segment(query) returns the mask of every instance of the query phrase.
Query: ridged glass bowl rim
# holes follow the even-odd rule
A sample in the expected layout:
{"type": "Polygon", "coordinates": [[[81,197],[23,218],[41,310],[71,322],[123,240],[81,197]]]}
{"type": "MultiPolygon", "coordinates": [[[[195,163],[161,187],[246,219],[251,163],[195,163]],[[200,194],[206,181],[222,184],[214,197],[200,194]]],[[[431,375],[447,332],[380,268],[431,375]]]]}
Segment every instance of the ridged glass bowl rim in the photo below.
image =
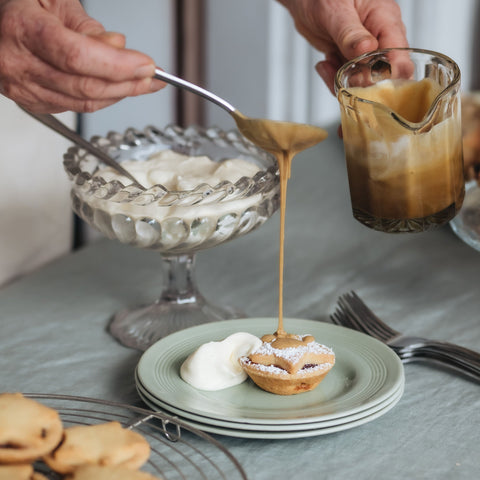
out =
{"type": "Polygon", "coordinates": [[[95,173],[104,163],[78,146],[71,146],[63,156],[63,164],[74,190],[80,190],[85,195],[113,202],[140,205],[180,206],[201,205],[238,200],[258,194],[270,194],[279,189],[278,165],[274,157],[256,146],[244,137],[236,130],[223,130],[217,127],[190,126],[185,128],[172,124],[160,129],[150,125],[141,130],[131,127],[127,128],[123,133],[112,131],[105,136],[93,136],[91,142],[118,161],[132,159],[147,160],[152,154],[164,149],[170,148],[180,153],[195,155],[196,149],[200,149],[196,155],[207,155],[202,147],[208,147],[225,153],[224,158],[242,158],[253,159],[262,169],[252,177],[244,176],[234,183],[227,181],[223,181],[216,185],[201,183],[191,190],[168,190],[165,186],[158,184],[143,190],[132,184],[125,184],[118,180],[108,181],[95,173]]]}

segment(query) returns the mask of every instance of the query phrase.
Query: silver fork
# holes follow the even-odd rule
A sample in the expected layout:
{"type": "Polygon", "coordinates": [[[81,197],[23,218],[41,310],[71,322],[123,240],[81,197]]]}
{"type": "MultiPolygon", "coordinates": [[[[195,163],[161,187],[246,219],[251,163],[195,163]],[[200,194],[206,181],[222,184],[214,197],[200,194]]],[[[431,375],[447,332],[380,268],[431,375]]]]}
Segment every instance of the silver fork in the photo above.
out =
{"type": "Polygon", "coordinates": [[[399,356],[403,362],[418,361],[428,361],[452,368],[480,382],[480,353],[448,342],[444,342],[418,337],[404,335],[390,327],[377,317],[358,296],[355,292],[350,292],[339,297],[336,310],[330,317],[333,323],[355,329],[374,337],[390,346],[399,356]]]}

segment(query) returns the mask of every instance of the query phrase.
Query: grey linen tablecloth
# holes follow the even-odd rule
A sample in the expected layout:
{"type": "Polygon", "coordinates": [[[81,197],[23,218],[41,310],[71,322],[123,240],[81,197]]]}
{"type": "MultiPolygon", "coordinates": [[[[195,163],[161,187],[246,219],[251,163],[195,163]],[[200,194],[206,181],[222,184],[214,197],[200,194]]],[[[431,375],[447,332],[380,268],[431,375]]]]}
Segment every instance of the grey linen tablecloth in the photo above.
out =
{"type": "MultiPolygon", "coordinates": [[[[463,244],[447,227],[426,234],[390,235],[372,231],[358,224],[351,215],[342,145],[333,128],[327,141],[295,158],[288,192],[285,279],[285,316],[327,321],[339,295],[354,288],[376,313],[398,330],[451,341],[480,351],[480,297],[479,293],[480,253],[463,244]]],[[[121,308],[153,301],[159,294],[162,281],[162,261],[157,253],[135,249],[104,239],[56,262],[0,290],[0,390],[79,395],[142,405],[134,386],[134,370],[141,353],[121,346],[105,330],[112,313],[121,308]]],[[[396,407],[375,421],[346,431],[312,438],[270,441],[217,437],[243,465],[250,480],[303,478],[348,479],[472,479],[480,477],[480,385],[424,364],[405,365],[406,383],[404,395],[396,407]]],[[[203,294],[214,301],[244,308],[248,316],[275,316],[277,311],[278,214],[256,232],[197,255],[197,279],[203,294]]]]}

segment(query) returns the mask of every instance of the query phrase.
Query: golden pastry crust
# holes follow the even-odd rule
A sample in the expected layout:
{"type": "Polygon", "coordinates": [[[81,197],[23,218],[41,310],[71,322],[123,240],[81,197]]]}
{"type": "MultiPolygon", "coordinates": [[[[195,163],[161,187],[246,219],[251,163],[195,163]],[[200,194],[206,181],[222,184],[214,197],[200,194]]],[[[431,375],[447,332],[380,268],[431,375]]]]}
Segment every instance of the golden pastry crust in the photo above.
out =
{"type": "Polygon", "coordinates": [[[264,390],[279,395],[289,395],[302,393],[312,390],[317,387],[334,365],[330,365],[324,369],[319,371],[313,368],[294,374],[285,374],[285,371],[281,369],[273,370],[265,370],[263,371],[258,368],[258,364],[250,363],[247,361],[242,361],[242,365],[245,371],[254,382],[258,386],[264,390]]]}
{"type": "Polygon", "coordinates": [[[41,474],[34,471],[32,465],[0,465],[0,480],[47,480],[47,478],[41,474]]]}
{"type": "Polygon", "coordinates": [[[34,400],[25,397],[20,393],[5,393],[0,395],[0,464],[30,463],[52,451],[59,443],[62,437],[63,427],[58,412],[34,400]]]}
{"type": "Polygon", "coordinates": [[[263,344],[259,349],[248,356],[240,358],[240,364],[249,377],[261,388],[269,392],[281,395],[289,395],[301,393],[312,390],[322,381],[334,365],[335,361],[335,354],[330,348],[315,342],[312,336],[286,335],[282,338],[269,335],[262,338],[263,344]]]}
{"type": "Polygon", "coordinates": [[[141,480],[160,480],[160,477],[156,477],[146,472],[138,471],[120,467],[105,467],[94,465],[86,465],[76,469],[72,474],[66,476],[64,480],[141,480]]]}
{"type": "Polygon", "coordinates": [[[150,446],[146,439],[139,433],[123,428],[119,422],[110,422],[102,424],[85,426],[76,426],[65,429],[64,438],[59,447],[43,459],[54,471],[63,474],[71,473],[77,468],[82,465],[119,466],[134,470],[140,468],[147,460],[150,454],[150,446]]]}

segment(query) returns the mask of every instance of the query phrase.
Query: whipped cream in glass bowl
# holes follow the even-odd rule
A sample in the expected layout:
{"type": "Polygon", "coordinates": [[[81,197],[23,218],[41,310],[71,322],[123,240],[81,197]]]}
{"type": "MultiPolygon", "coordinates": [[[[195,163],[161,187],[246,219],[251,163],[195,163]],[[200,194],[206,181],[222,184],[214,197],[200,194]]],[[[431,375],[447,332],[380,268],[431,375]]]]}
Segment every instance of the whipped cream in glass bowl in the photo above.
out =
{"type": "Polygon", "coordinates": [[[277,164],[274,157],[255,146],[236,131],[223,131],[217,128],[182,127],[171,125],[161,129],[150,126],[142,130],[130,128],[123,133],[111,132],[105,137],[93,137],[92,142],[125,167],[146,189],[139,188],[78,146],[71,147],[64,155],[64,166],[71,182],[72,208],[79,217],[107,237],[135,247],[153,250],[161,254],[166,267],[164,288],[159,298],[149,305],[124,309],[114,315],[109,325],[109,332],[124,345],[144,350],[156,341],[174,331],[202,323],[245,316],[242,312],[227,306],[217,306],[207,301],[199,291],[194,273],[195,252],[232,240],[261,226],[279,208],[279,181],[277,164]]]}

